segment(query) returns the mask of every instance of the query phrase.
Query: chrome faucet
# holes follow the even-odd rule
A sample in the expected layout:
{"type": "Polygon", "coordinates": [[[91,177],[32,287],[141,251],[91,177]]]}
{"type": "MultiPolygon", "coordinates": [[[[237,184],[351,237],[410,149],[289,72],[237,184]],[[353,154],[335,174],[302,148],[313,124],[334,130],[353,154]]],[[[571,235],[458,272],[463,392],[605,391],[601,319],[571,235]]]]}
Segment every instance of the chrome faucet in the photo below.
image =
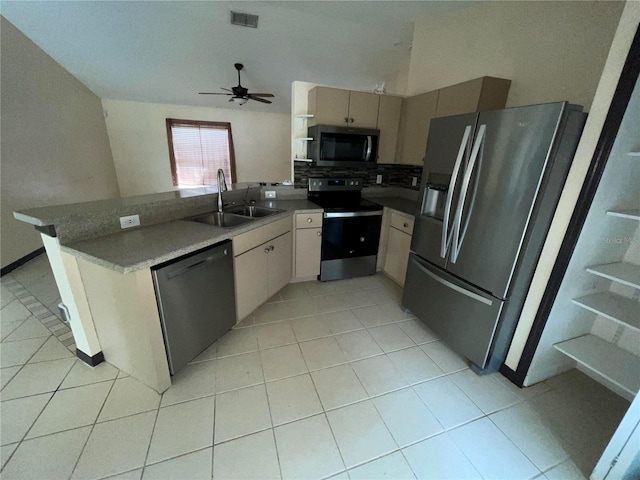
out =
{"type": "Polygon", "coordinates": [[[223,207],[222,192],[227,191],[227,187],[226,183],[225,176],[223,169],[218,169],[217,173],[218,191],[218,211],[221,212],[223,211],[223,207]]]}

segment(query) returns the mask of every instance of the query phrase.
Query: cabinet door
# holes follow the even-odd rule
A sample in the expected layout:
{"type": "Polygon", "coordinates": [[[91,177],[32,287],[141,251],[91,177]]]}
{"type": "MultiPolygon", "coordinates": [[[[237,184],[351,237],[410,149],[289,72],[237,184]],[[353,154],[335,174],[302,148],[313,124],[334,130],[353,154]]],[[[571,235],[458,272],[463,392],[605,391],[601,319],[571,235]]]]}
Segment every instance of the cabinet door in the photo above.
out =
{"type": "Polygon", "coordinates": [[[343,126],[347,125],[347,119],[349,115],[349,91],[347,90],[323,87],[317,87],[309,91],[308,106],[308,111],[315,116],[310,118],[308,124],[309,126],[318,125],[328,125],[343,126]]]}
{"type": "Polygon", "coordinates": [[[511,82],[510,80],[492,77],[482,77],[477,79],[472,80],[441,89],[439,93],[436,115],[436,117],[441,117],[469,113],[479,111],[485,111],[503,109],[505,106],[511,82]]]}
{"type": "Polygon", "coordinates": [[[267,244],[253,248],[234,258],[236,303],[237,317],[238,321],[242,320],[268,299],[268,255],[265,250],[267,244]]]}
{"type": "Polygon", "coordinates": [[[348,126],[352,127],[363,128],[376,128],[377,122],[379,103],[379,96],[372,93],[350,91],[349,100],[349,110],[348,114],[349,120],[348,126]]]}
{"type": "Polygon", "coordinates": [[[377,124],[377,128],[380,132],[378,148],[378,158],[377,163],[394,163],[395,161],[402,102],[402,97],[398,97],[387,95],[379,96],[379,104],[377,124]]]}
{"type": "Polygon", "coordinates": [[[411,236],[395,228],[391,227],[389,230],[388,240],[384,267],[384,271],[392,278],[402,286],[404,286],[411,241],[411,236]]]}
{"type": "Polygon", "coordinates": [[[289,232],[266,243],[264,247],[269,249],[268,260],[268,299],[289,283],[292,275],[292,233],[289,232]]]}
{"type": "Polygon", "coordinates": [[[300,229],[296,230],[296,244],[295,267],[295,277],[299,278],[320,275],[321,248],[322,240],[321,236],[322,234],[322,228],[309,228],[305,229],[300,229]]]}
{"type": "Polygon", "coordinates": [[[417,165],[422,166],[425,153],[428,134],[431,119],[435,117],[438,100],[438,91],[434,91],[403,99],[399,135],[400,141],[398,147],[398,163],[417,165]]]}
{"type": "Polygon", "coordinates": [[[478,103],[482,87],[482,78],[478,78],[470,81],[447,87],[440,89],[436,114],[436,117],[441,117],[473,112],[477,110],[478,103]]]}

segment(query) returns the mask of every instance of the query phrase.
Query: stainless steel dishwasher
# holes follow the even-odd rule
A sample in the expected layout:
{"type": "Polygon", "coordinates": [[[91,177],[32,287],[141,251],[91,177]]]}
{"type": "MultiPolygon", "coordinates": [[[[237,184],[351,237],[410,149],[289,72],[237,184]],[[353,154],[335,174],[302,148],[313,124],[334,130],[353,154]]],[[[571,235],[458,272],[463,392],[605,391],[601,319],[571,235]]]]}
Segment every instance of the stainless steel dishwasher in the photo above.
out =
{"type": "Polygon", "coordinates": [[[227,241],[178,259],[152,267],[152,272],[170,371],[172,375],[178,372],[190,361],[235,325],[236,312],[234,285],[232,242],[227,241]]]}

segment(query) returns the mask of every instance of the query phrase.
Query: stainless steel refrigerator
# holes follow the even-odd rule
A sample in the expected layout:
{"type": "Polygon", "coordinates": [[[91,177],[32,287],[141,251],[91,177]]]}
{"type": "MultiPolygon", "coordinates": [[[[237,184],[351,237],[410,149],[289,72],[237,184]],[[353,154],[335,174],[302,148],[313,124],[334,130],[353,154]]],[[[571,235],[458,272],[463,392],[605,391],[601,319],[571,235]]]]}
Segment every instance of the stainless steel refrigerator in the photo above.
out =
{"type": "Polygon", "coordinates": [[[561,102],[433,119],[430,125],[418,207],[403,295],[403,305],[440,336],[453,349],[471,361],[475,372],[482,373],[497,370],[503,362],[512,337],[586,118],[581,107],[561,102]]]}

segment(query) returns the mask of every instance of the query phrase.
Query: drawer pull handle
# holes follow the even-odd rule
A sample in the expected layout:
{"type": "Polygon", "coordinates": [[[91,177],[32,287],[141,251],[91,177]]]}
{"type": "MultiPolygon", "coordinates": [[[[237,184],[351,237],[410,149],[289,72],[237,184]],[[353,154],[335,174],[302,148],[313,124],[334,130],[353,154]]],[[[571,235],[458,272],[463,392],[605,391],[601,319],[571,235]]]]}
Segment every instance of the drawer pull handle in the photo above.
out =
{"type": "Polygon", "coordinates": [[[409,224],[405,222],[403,225],[406,229],[407,228],[409,227],[409,224]]]}
{"type": "Polygon", "coordinates": [[[275,248],[272,244],[269,248],[270,251],[274,251],[275,248]]]}
{"type": "Polygon", "coordinates": [[[308,218],[307,221],[308,223],[312,223],[312,218],[308,218]]]}
{"type": "Polygon", "coordinates": [[[317,233],[317,236],[321,236],[322,234],[321,230],[320,232],[319,230],[317,233]]]}
{"type": "Polygon", "coordinates": [[[266,247],[264,251],[268,254],[270,251],[269,247],[266,247]]]}

